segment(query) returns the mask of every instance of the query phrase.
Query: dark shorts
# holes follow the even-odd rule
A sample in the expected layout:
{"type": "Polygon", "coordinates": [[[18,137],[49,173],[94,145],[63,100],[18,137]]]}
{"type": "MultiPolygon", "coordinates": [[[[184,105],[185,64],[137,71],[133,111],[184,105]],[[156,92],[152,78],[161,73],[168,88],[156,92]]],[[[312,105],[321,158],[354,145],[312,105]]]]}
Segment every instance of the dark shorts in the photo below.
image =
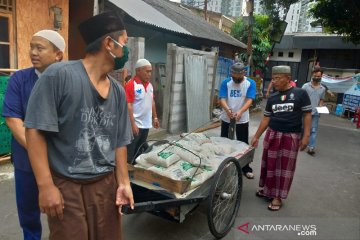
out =
{"type": "Polygon", "coordinates": [[[85,180],[77,181],[70,180],[53,174],[53,180],[55,184],[60,190],[64,199],[65,206],[64,211],[64,217],[61,221],[56,217],[52,217],[48,216],[48,221],[50,232],[50,240],[78,239],[99,240],[116,240],[121,239],[121,216],[118,211],[118,208],[115,204],[117,185],[114,172],[113,172],[92,181],[85,180]]]}

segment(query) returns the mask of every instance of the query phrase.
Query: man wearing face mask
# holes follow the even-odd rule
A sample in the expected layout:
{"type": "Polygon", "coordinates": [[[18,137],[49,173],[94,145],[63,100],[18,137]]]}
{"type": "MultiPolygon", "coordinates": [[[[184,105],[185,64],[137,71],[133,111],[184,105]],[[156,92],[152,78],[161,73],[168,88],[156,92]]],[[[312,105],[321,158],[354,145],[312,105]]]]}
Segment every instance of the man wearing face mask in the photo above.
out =
{"type": "Polygon", "coordinates": [[[11,77],[8,84],[4,103],[3,114],[12,133],[13,137],[11,146],[12,158],[14,165],[16,196],[16,201],[20,225],[23,230],[23,236],[25,240],[32,239],[41,239],[42,229],[40,217],[40,211],[38,203],[38,190],[33,172],[30,163],[27,152],[27,145],[25,137],[25,129],[23,125],[26,113],[27,105],[31,92],[37,80],[49,65],[62,60],[66,44],[64,39],[58,32],[51,30],[41,30],[34,34],[30,42],[30,49],[29,54],[33,67],[17,71],[11,77]]]}
{"type": "Polygon", "coordinates": [[[107,12],[92,17],[79,25],[80,33],[87,44],[85,59],[54,64],[46,70],[36,84],[29,100],[28,113],[25,118],[26,136],[30,161],[35,175],[39,191],[39,205],[42,212],[47,214],[50,232],[49,240],[80,239],[121,239],[121,205],[128,204],[134,206],[133,196],[128,174],[126,145],[132,141],[132,134],[124,89],[113,79],[107,74],[113,70],[122,68],[127,59],[128,50],[125,44],[127,40],[127,34],[119,13],[115,12],[107,12]]]}
{"type": "Polygon", "coordinates": [[[323,72],[320,68],[315,68],[312,73],[312,78],[311,82],[305,83],[302,88],[305,89],[309,96],[311,101],[312,111],[312,121],[310,134],[310,138],[307,150],[307,154],[314,155],[315,153],[316,139],[317,135],[318,125],[320,114],[317,112],[316,107],[320,107],[323,106],[326,90],[326,89],[321,83],[321,79],[323,72]]]}
{"type": "MultiPolygon", "coordinates": [[[[221,116],[222,123],[221,126],[221,137],[228,137],[228,134],[231,120],[236,122],[236,132],[237,140],[244,142],[248,144],[249,126],[249,109],[256,95],[256,83],[252,79],[245,77],[245,67],[243,63],[238,62],[231,66],[231,77],[223,80],[219,91],[220,103],[223,109],[221,116]]],[[[248,164],[242,168],[244,175],[249,179],[253,179],[254,177],[251,166],[248,164]]]]}

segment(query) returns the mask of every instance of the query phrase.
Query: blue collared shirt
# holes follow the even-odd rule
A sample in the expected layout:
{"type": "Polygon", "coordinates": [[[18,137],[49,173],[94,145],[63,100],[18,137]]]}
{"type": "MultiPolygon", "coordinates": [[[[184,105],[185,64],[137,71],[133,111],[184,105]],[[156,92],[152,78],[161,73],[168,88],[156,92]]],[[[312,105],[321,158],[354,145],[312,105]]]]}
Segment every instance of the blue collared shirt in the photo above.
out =
{"type": "MultiPolygon", "coordinates": [[[[35,84],[39,77],[39,73],[34,67],[21,70],[14,73],[9,80],[4,101],[2,116],[5,117],[18,118],[24,121],[28,102],[31,92],[35,84]]],[[[14,137],[12,137],[11,148],[12,154],[12,158],[14,162],[14,168],[25,171],[32,171],[30,163],[26,149],[17,142],[14,137]]]]}

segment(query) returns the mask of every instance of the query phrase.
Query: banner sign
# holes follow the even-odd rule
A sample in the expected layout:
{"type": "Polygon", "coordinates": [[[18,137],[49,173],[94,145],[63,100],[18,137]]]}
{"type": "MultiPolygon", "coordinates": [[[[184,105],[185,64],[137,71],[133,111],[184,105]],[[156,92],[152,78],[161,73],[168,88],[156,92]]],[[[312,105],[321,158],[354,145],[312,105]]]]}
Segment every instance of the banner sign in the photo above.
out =
{"type": "Polygon", "coordinates": [[[357,108],[360,107],[360,74],[354,75],[354,77],[356,81],[356,83],[346,91],[345,91],[344,95],[343,104],[344,107],[349,109],[353,111],[356,111],[357,108]]]}
{"type": "Polygon", "coordinates": [[[329,88],[332,92],[339,93],[345,93],[345,91],[352,87],[357,81],[356,75],[347,77],[332,77],[325,74],[323,74],[321,81],[321,82],[329,88]]]}

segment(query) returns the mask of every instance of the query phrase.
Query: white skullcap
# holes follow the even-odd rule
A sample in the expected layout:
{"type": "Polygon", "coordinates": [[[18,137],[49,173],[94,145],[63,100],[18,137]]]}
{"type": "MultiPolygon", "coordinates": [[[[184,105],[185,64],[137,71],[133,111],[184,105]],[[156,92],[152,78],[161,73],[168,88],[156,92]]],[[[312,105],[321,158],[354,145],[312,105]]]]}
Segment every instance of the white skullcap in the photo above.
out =
{"type": "Polygon", "coordinates": [[[278,66],[274,66],[272,69],[272,74],[291,74],[291,70],[290,66],[282,65],[278,66]]]}
{"type": "Polygon", "coordinates": [[[151,66],[151,64],[148,60],[144,59],[140,59],[136,62],[135,67],[135,69],[146,66],[151,66]]]}
{"type": "Polygon", "coordinates": [[[57,32],[52,30],[41,30],[34,34],[33,36],[38,36],[46,39],[55,45],[60,51],[64,52],[66,46],[64,38],[57,32]]]}

